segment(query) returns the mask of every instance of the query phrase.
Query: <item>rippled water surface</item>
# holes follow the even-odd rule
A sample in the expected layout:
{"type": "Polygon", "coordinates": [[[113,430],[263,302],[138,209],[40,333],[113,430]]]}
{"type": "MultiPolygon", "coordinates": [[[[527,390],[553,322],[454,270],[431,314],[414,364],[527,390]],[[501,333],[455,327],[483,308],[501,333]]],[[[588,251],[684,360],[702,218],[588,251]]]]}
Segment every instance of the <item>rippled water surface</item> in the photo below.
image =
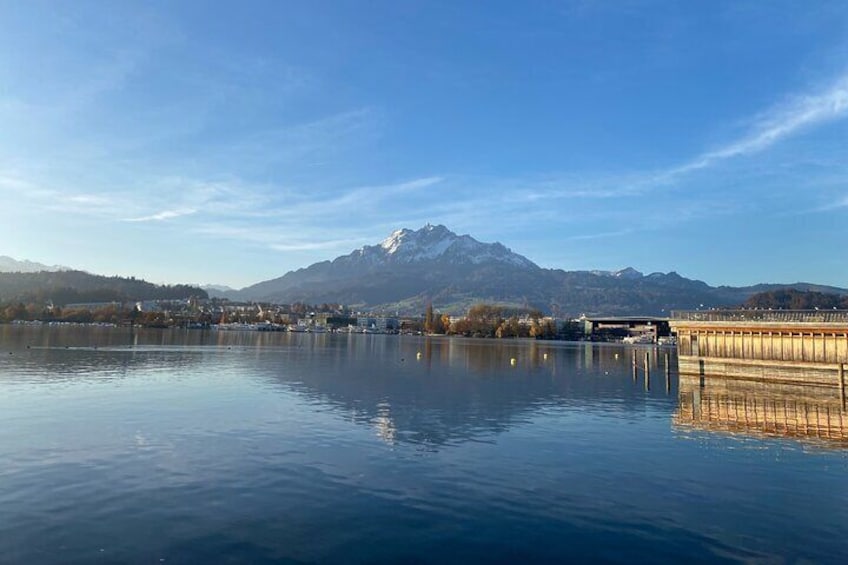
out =
{"type": "Polygon", "coordinates": [[[848,456],[843,441],[818,437],[788,437],[736,420],[733,427],[692,422],[686,410],[707,404],[706,391],[683,389],[673,371],[666,387],[665,350],[639,348],[640,372],[633,378],[630,347],[602,345],[361,335],[327,335],[0,326],[0,561],[28,563],[102,562],[173,563],[236,562],[450,562],[693,561],[843,562],[848,554],[848,456]],[[649,386],[640,367],[645,352],[651,352],[649,386]]]}

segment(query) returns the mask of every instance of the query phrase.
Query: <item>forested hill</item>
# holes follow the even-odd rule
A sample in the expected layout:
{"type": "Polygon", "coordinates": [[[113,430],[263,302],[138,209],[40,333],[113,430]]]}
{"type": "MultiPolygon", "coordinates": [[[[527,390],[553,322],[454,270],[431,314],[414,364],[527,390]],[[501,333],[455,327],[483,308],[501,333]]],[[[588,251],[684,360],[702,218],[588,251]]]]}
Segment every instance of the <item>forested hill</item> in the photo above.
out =
{"type": "Polygon", "coordinates": [[[754,294],[745,302],[744,307],[748,308],[771,309],[800,310],[823,309],[848,309],[848,296],[842,294],[813,291],[806,291],[794,289],[778,289],[754,294]]]}
{"type": "Polygon", "coordinates": [[[0,273],[0,303],[44,303],[51,301],[59,307],[70,303],[175,299],[183,299],[191,297],[208,298],[207,292],[200,288],[188,285],[158,285],[134,278],[98,276],[81,271],[63,271],[24,273],[0,273]]]}

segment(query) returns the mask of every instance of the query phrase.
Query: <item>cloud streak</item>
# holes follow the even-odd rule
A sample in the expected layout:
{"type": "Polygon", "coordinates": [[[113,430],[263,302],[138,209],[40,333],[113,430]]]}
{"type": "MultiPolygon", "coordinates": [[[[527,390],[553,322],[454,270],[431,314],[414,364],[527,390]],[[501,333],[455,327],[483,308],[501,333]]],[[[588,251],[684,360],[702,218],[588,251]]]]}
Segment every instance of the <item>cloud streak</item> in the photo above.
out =
{"type": "Polygon", "coordinates": [[[747,135],[715,150],[707,152],[684,164],[666,171],[666,176],[676,176],[712,166],[721,161],[765,150],[782,140],[813,126],[844,118],[848,113],[848,74],[844,74],[823,92],[810,95],[796,96],[788,102],[773,108],[758,119],[757,124],[747,135]]]}
{"type": "Polygon", "coordinates": [[[122,219],[126,222],[149,222],[162,221],[195,214],[198,211],[194,209],[174,209],[172,210],[165,210],[155,214],[139,217],[122,219]]]}

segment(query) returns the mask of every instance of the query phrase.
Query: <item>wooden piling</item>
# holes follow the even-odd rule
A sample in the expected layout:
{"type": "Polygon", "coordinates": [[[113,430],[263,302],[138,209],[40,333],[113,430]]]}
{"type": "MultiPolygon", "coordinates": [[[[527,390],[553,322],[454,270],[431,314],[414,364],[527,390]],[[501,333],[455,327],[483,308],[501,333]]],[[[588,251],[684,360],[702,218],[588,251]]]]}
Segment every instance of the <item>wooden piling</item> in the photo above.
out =
{"type": "Polygon", "coordinates": [[[644,362],[645,384],[645,390],[650,390],[650,353],[646,351],[645,356],[644,362]]]}
{"type": "Polygon", "coordinates": [[[664,355],[665,361],[665,369],[666,391],[669,394],[671,390],[671,377],[670,358],[669,353],[666,352],[664,355]]]}
{"type": "Polygon", "coordinates": [[[634,348],[632,355],[632,378],[635,383],[638,377],[638,372],[637,357],[635,349],[634,348]]]}

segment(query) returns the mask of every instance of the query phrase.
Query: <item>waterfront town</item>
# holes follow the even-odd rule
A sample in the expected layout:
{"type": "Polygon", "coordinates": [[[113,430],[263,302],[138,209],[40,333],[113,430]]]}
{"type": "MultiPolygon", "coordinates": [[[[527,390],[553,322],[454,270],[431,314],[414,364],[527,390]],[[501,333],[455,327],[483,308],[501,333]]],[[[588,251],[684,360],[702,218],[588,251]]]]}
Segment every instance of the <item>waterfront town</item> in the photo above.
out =
{"type": "Polygon", "coordinates": [[[483,303],[474,305],[463,315],[443,314],[428,306],[425,313],[417,317],[356,311],[339,304],[308,305],[297,303],[288,305],[232,302],[225,299],[192,299],[70,303],[60,307],[49,303],[42,307],[20,304],[8,306],[0,311],[0,322],[37,325],[90,324],[160,328],[207,329],[222,331],[267,331],[271,332],[405,334],[452,335],[470,337],[554,339],[577,341],[623,341],[627,343],[667,343],[671,340],[667,318],[644,316],[554,318],[532,308],[524,311],[483,303]]]}

